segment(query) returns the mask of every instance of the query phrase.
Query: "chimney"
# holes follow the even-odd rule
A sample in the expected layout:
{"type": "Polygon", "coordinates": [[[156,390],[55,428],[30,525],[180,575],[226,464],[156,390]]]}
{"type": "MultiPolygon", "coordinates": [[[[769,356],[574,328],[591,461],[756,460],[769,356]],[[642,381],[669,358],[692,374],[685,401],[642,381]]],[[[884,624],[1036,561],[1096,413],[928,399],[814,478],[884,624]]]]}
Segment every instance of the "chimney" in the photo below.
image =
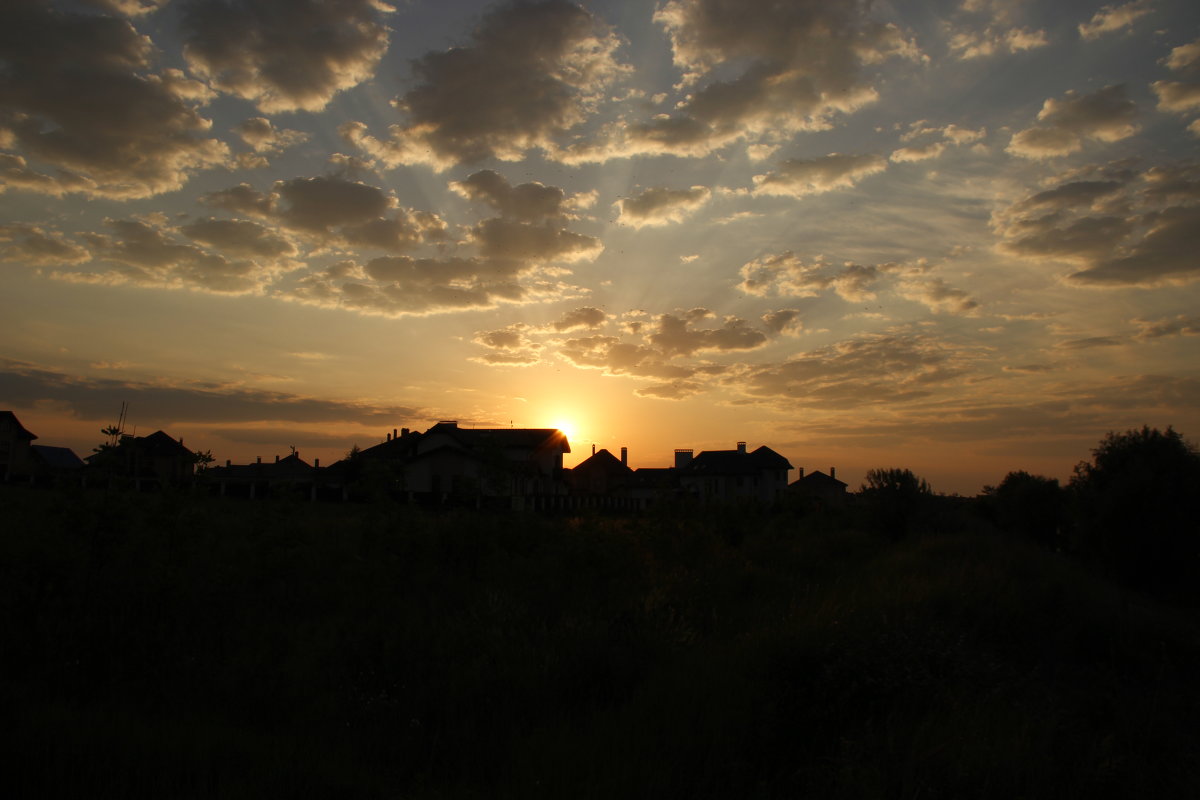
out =
{"type": "Polygon", "coordinates": [[[830,469],[830,477],[834,479],[836,479],[836,468],[831,466],[830,469]]]}
{"type": "Polygon", "coordinates": [[[398,438],[397,433],[397,429],[394,428],[392,432],[392,438],[394,439],[398,438]]]}
{"type": "Polygon", "coordinates": [[[314,468],[319,468],[320,466],[320,461],[319,457],[314,459],[314,465],[313,463],[314,468]]]}
{"type": "Polygon", "coordinates": [[[596,445],[594,442],[592,445],[591,451],[593,456],[596,454],[596,445]]]}
{"type": "Polygon", "coordinates": [[[257,456],[256,458],[256,462],[257,464],[261,464],[261,456],[257,456]]]}
{"type": "Polygon", "coordinates": [[[694,449],[687,448],[685,449],[675,449],[675,468],[681,468],[687,466],[692,461],[694,449]]]}
{"type": "Polygon", "coordinates": [[[740,440],[737,444],[737,450],[739,454],[746,454],[746,442],[740,440]]]}
{"type": "Polygon", "coordinates": [[[390,442],[392,438],[392,436],[389,432],[389,434],[386,434],[386,441],[390,442]]]}
{"type": "Polygon", "coordinates": [[[798,479],[803,478],[804,476],[804,467],[799,467],[798,470],[798,479]]]}
{"type": "Polygon", "coordinates": [[[402,436],[407,437],[409,434],[410,430],[407,428],[402,428],[401,431],[402,436]]]}
{"type": "Polygon", "coordinates": [[[622,445],[621,450],[621,462],[623,466],[628,466],[628,448],[622,445]]]}
{"type": "Polygon", "coordinates": [[[225,464],[226,468],[231,467],[231,460],[229,459],[227,459],[225,464]]]}
{"type": "Polygon", "coordinates": [[[279,463],[280,459],[279,455],[277,453],[275,456],[275,463],[279,463]]]}

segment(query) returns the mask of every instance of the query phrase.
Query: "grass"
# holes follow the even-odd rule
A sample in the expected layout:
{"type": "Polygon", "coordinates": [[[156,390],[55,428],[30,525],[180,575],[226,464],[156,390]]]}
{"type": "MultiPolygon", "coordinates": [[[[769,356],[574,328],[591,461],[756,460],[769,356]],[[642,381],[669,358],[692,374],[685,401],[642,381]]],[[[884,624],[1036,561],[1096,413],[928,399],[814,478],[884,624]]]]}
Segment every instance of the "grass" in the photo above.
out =
{"type": "Polygon", "coordinates": [[[230,502],[183,496],[66,494],[0,487],[0,515],[14,522],[0,538],[0,603],[5,633],[0,659],[0,704],[15,742],[9,748],[19,795],[223,797],[301,796],[398,797],[1018,797],[1195,795],[1200,631],[1196,613],[1128,592],[1073,562],[962,520],[923,537],[892,543],[860,531],[854,519],[739,514],[556,518],[522,515],[430,514],[399,507],[230,502]]]}

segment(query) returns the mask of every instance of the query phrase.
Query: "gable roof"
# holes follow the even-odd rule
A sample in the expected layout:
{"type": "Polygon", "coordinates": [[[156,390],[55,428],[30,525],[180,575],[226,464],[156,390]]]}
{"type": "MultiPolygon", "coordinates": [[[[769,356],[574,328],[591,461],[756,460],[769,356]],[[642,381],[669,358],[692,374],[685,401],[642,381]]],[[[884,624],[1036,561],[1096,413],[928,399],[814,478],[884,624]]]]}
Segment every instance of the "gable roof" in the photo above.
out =
{"type": "Polygon", "coordinates": [[[85,466],[84,462],[69,448],[43,445],[30,445],[31,451],[44,465],[53,469],[79,469],[85,466]]]}
{"type": "Polygon", "coordinates": [[[597,452],[575,466],[572,472],[588,472],[593,470],[620,474],[632,474],[632,470],[606,449],[602,449],[597,452]]]}
{"type": "Polygon", "coordinates": [[[0,412],[0,424],[7,422],[17,436],[31,440],[39,438],[36,435],[26,429],[19,421],[13,412],[8,410],[4,410],[0,412]]]}
{"type": "Polygon", "coordinates": [[[849,485],[819,470],[814,470],[790,484],[789,488],[805,489],[810,488],[840,489],[844,490],[849,485]]]}
{"type": "Polygon", "coordinates": [[[160,430],[143,437],[127,437],[132,443],[154,456],[163,457],[177,457],[184,456],[189,457],[193,455],[192,451],[183,446],[182,442],[176,440],[163,431],[160,430]]]}
{"type": "Polygon", "coordinates": [[[751,452],[744,452],[736,450],[704,451],[694,457],[680,472],[686,474],[715,475],[745,475],[757,473],[764,470],[789,470],[793,467],[784,457],[764,445],[751,452]]]}

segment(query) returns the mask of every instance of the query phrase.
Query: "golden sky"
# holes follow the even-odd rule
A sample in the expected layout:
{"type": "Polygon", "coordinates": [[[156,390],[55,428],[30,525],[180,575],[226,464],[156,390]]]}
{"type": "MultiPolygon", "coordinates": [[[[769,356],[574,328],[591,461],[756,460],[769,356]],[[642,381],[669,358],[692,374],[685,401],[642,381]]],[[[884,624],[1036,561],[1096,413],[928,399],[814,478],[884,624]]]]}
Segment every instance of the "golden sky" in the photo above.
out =
{"type": "Polygon", "coordinates": [[[869,467],[911,467],[940,491],[972,494],[1017,468],[1064,478],[1107,431],[1147,425],[1200,432],[1200,291],[1200,8],[1194,2],[823,2],[699,0],[493,3],[359,0],[14,1],[0,7],[0,401],[41,439],[88,454],[128,400],[130,433],[160,429],[234,463],[290,452],[327,463],[400,427],[423,429],[444,418],[475,426],[570,427],[573,464],[596,447],[629,447],[631,466],[668,466],[673,448],[718,449],[766,444],[807,470],[834,467],[854,488],[869,467]]]}

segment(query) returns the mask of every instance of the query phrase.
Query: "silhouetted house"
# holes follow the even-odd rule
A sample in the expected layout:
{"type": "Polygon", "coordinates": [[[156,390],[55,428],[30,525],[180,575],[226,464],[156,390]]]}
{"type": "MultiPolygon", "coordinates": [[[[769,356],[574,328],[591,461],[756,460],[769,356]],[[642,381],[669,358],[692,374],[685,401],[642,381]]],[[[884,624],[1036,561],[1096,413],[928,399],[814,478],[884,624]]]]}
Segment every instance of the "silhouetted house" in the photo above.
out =
{"type": "Polygon", "coordinates": [[[786,488],[788,471],[792,468],[788,460],[765,445],[747,453],[745,442],[738,442],[736,450],[704,451],[693,457],[690,450],[676,450],[676,460],[681,488],[705,502],[755,501],[765,503],[774,503],[786,488]]]}
{"type": "Polygon", "coordinates": [[[42,482],[61,483],[69,481],[81,483],[85,464],[70,448],[41,445],[31,445],[28,466],[28,471],[31,482],[42,482]]]}
{"type": "Polygon", "coordinates": [[[788,495],[803,508],[814,510],[841,508],[845,506],[847,501],[847,484],[836,478],[836,469],[831,467],[828,475],[818,470],[805,474],[802,468],[800,478],[788,486],[788,495]]]}
{"type": "Polygon", "coordinates": [[[489,498],[511,498],[514,509],[524,507],[523,499],[538,496],[566,494],[566,487],[563,475],[563,455],[571,450],[564,433],[556,429],[466,429],[451,421],[438,423],[412,442],[411,450],[404,443],[403,490],[429,498],[436,502],[489,498]]]}
{"type": "Polygon", "coordinates": [[[589,495],[612,495],[627,490],[633,483],[634,473],[628,466],[606,449],[602,449],[568,471],[568,480],[572,494],[589,495]]]}
{"type": "Polygon", "coordinates": [[[140,489],[155,486],[159,488],[170,485],[180,485],[191,481],[195,472],[196,456],[179,441],[160,430],[142,438],[123,434],[115,446],[107,446],[85,459],[92,470],[109,478],[118,477],[132,480],[135,488],[140,489]]]}
{"type": "Polygon", "coordinates": [[[640,468],[634,471],[633,480],[626,490],[629,496],[635,499],[639,508],[647,508],[664,501],[679,499],[685,495],[680,485],[679,472],[676,468],[640,468]]]}
{"type": "Polygon", "coordinates": [[[31,442],[38,436],[23,427],[12,411],[0,411],[0,476],[4,481],[28,475],[31,442]]]}
{"type": "Polygon", "coordinates": [[[223,467],[210,467],[204,471],[204,480],[217,486],[220,495],[241,496],[252,499],[282,492],[303,492],[309,496],[313,495],[318,468],[302,460],[297,452],[281,458],[277,456],[273,462],[264,463],[260,460],[253,464],[235,465],[228,462],[223,467]]]}

